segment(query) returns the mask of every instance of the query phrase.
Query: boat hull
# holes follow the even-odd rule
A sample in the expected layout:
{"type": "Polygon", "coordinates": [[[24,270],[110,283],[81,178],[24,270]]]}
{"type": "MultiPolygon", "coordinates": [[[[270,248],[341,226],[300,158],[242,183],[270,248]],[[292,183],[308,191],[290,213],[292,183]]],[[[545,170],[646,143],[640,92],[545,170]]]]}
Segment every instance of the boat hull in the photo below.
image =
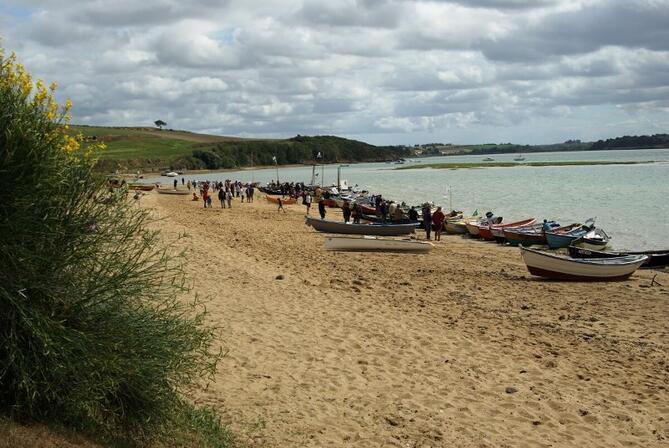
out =
{"type": "Polygon", "coordinates": [[[526,248],[521,248],[521,254],[529,272],[533,275],[559,280],[586,281],[599,281],[622,280],[627,278],[641,266],[649,258],[643,255],[607,258],[578,259],[550,254],[544,252],[526,248]]]}
{"type": "Polygon", "coordinates": [[[472,236],[477,237],[479,236],[480,229],[478,223],[474,222],[467,222],[466,224],[465,222],[467,232],[472,236]]]}
{"type": "Polygon", "coordinates": [[[328,250],[347,251],[378,251],[428,253],[434,247],[432,243],[412,240],[398,240],[369,236],[352,237],[338,236],[325,237],[324,247],[328,250]]]}
{"type": "Polygon", "coordinates": [[[370,235],[383,236],[398,236],[407,235],[414,232],[416,227],[415,223],[399,224],[359,224],[347,223],[335,221],[323,220],[307,216],[305,219],[306,224],[311,226],[316,230],[322,232],[340,234],[370,235]]]}
{"type": "Polygon", "coordinates": [[[569,254],[574,258],[608,258],[632,255],[644,255],[648,256],[648,260],[642,264],[641,269],[663,268],[669,266],[669,249],[665,250],[649,251],[623,252],[608,252],[574,246],[569,246],[569,254]]]}
{"type": "Polygon", "coordinates": [[[282,204],[285,205],[289,205],[294,204],[298,201],[294,198],[283,198],[267,195],[266,194],[266,198],[269,202],[273,203],[278,204],[280,198],[282,200],[282,204]]]}
{"type": "Polygon", "coordinates": [[[188,195],[191,193],[187,190],[176,190],[160,189],[161,188],[157,189],[158,193],[162,194],[179,195],[188,195]]]}

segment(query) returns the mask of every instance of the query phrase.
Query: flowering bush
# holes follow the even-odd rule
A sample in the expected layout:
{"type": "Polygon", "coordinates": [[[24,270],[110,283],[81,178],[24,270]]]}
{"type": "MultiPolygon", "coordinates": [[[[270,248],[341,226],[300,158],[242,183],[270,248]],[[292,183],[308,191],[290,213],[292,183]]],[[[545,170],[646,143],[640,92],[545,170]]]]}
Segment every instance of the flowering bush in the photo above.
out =
{"type": "Polygon", "coordinates": [[[109,190],[93,170],[97,146],[81,147],[81,137],[68,135],[71,102],[60,108],[53,97],[57,86],[34,81],[13,55],[7,57],[0,51],[0,270],[0,409],[17,418],[53,421],[89,431],[107,440],[119,440],[133,444],[163,437],[187,437],[201,430],[217,445],[227,438],[210,414],[200,412],[185,402],[181,395],[214,371],[219,356],[210,352],[214,333],[204,325],[204,314],[196,303],[186,303],[177,297],[185,291],[183,274],[179,264],[159,245],[158,234],[147,227],[151,216],[122,195],[109,190]]]}

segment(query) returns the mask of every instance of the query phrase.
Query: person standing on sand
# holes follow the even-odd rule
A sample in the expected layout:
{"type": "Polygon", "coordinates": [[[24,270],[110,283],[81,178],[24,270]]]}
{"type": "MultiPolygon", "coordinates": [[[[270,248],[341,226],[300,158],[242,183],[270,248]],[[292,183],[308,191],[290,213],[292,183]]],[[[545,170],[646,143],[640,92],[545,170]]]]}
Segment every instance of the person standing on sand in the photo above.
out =
{"type": "Polygon", "coordinates": [[[359,203],[354,203],[352,214],[354,224],[360,224],[361,217],[362,213],[362,208],[359,203]]]}
{"type": "Polygon", "coordinates": [[[309,192],[305,193],[305,194],[303,202],[306,207],[307,211],[307,215],[311,214],[310,213],[310,209],[312,201],[312,198],[309,192]]]}
{"type": "Polygon", "coordinates": [[[419,214],[418,213],[418,212],[413,205],[409,210],[408,215],[410,220],[413,221],[418,221],[419,214]]]}
{"type": "Polygon", "coordinates": [[[441,207],[438,207],[434,214],[432,216],[432,221],[434,225],[435,229],[435,241],[440,241],[440,238],[444,224],[445,216],[443,212],[441,207]]]}
{"type": "Polygon", "coordinates": [[[174,188],[174,190],[176,190],[178,185],[178,182],[175,178],[173,182],[174,188]]]}
{"type": "Polygon", "coordinates": [[[322,198],[318,203],[318,208],[321,219],[325,219],[326,213],[324,200],[322,198]]]}
{"type": "Polygon", "coordinates": [[[221,208],[225,209],[225,193],[223,189],[219,189],[218,194],[218,198],[221,204],[221,208]]]}
{"type": "Polygon", "coordinates": [[[343,218],[344,218],[344,222],[347,223],[350,221],[351,215],[351,209],[348,201],[344,201],[342,208],[343,218]]]}
{"type": "Polygon", "coordinates": [[[426,203],[423,208],[422,211],[423,218],[423,222],[426,234],[426,239],[429,240],[431,239],[430,234],[431,236],[432,222],[432,216],[430,208],[430,205],[426,203]]]}
{"type": "Polygon", "coordinates": [[[278,207],[277,211],[280,212],[280,211],[284,211],[285,214],[286,212],[283,206],[283,202],[282,198],[278,198],[278,207]]]}
{"type": "Polygon", "coordinates": [[[231,209],[232,195],[231,191],[227,189],[226,196],[228,207],[230,209],[231,209]]]}
{"type": "Polygon", "coordinates": [[[190,179],[187,183],[187,188],[190,192],[191,189],[191,185],[192,186],[190,179]]]}

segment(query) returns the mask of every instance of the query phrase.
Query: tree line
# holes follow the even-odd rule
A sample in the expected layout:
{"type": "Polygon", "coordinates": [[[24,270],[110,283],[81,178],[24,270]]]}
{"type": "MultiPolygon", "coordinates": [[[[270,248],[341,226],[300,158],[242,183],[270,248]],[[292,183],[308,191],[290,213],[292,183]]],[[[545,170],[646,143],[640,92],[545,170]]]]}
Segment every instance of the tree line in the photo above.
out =
{"type": "Polygon", "coordinates": [[[334,136],[315,136],[311,137],[299,135],[285,140],[270,140],[222,142],[214,144],[203,144],[193,150],[192,155],[178,158],[172,164],[173,169],[226,169],[253,166],[316,163],[374,162],[399,159],[410,155],[410,149],[404,147],[386,146],[375,146],[362,142],[334,136]]]}

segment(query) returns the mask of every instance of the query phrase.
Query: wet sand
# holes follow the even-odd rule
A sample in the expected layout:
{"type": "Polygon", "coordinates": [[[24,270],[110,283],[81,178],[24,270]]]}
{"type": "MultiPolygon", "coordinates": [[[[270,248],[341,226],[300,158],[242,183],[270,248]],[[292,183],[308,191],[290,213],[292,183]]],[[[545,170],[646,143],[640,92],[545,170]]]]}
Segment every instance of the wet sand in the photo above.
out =
{"type": "MultiPolygon", "coordinates": [[[[212,406],[221,414],[225,423],[251,446],[286,447],[513,447],[660,447],[669,441],[669,358],[668,354],[669,274],[640,270],[627,281],[607,283],[565,283],[546,281],[529,275],[517,249],[446,235],[430,254],[340,253],[323,251],[323,236],[303,224],[304,206],[286,206],[288,213],[277,213],[275,206],[258,197],[254,204],[233,203],[233,209],[203,209],[201,203],[153,192],[141,198],[141,204],[154,210],[166,240],[187,251],[186,269],[193,280],[193,293],[210,298],[208,319],[220,328],[222,345],[227,352],[213,384],[193,399],[212,406]],[[653,275],[662,286],[650,286],[653,275]]],[[[328,208],[328,218],[340,215],[328,208]]]]}

